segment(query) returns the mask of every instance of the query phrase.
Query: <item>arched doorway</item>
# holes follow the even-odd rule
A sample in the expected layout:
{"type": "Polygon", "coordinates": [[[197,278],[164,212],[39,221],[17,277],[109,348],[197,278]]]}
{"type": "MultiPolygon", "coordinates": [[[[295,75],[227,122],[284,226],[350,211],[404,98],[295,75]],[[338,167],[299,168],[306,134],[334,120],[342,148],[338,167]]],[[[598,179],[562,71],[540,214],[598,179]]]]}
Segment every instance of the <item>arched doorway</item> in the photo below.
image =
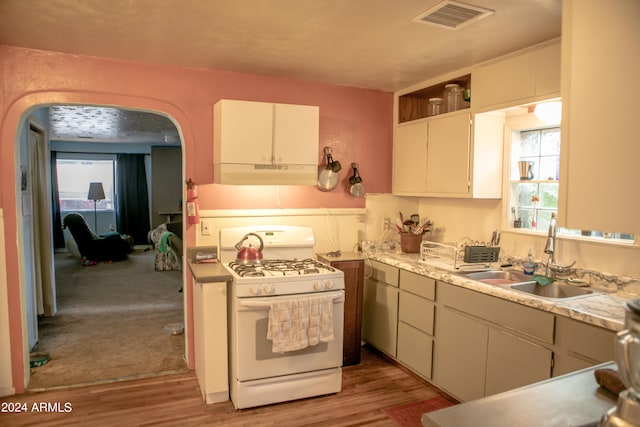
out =
{"type": "MultiPolygon", "coordinates": [[[[177,183],[176,184],[179,192],[181,193],[182,182],[184,182],[184,144],[181,143],[181,133],[178,127],[174,125],[175,135],[165,135],[160,142],[162,148],[168,148],[165,140],[169,139],[174,142],[173,147],[178,149],[180,157],[178,164],[179,166],[177,183]],[[177,146],[175,143],[177,139],[177,146]]],[[[36,122],[45,123],[41,126],[45,129],[45,134],[51,131],[50,122],[46,124],[47,120],[30,120],[35,115],[37,118],[39,110],[45,109],[49,110],[49,107],[39,107],[38,109],[34,110],[28,116],[25,116],[23,125],[21,126],[27,133],[33,130],[31,123],[36,122]]],[[[136,114],[140,114],[151,120],[157,120],[159,117],[167,120],[173,124],[173,120],[168,118],[168,116],[150,111],[144,111],[129,109],[125,107],[120,107],[115,110],[127,112],[135,112],[136,114]]],[[[28,251],[27,247],[31,241],[27,232],[25,235],[25,230],[30,228],[23,223],[22,227],[18,227],[19,235],[21,240],[20,245],[21,250],[25,255],[28,251]]],[[[106,373],[103,378],[94,378],[90,382],[102,380],[112,380],[118,378],[122,374],[106,373]]],[[[94,154],[98,151],[108,155],[112,153],[104,153],[104,148],[99,150],[93,149],[76,150],[76,158],[78,152],[89,152],[94,154]]],[[[33,263],[33,259],[26,256],[23,267],[27,270],[27,267],[33,263]]],[[[20,200],[23,196],[19,190],[18,195],[18,200],[16,200],[16,205],[19,206],[24,201],[20,200]]],[[[29,297],[25,297],[22,305],[23,309],[27,309],[28,301],[29,297]]],[[[181,303],[182,312],[181,315],[184,320],[185,317],[185,310],[186,304],[181,303]]],[[[182,342],[182,359],[184,359],[184,354],[186,351],[183,337],[182,342]]],[[[92,345],[88,341],[84,347],[88,349],[92,348],[95,349],[96,345],[92,345]]],[[[18,137],[16,149],[19,154],[22,150],[19,144],[19,139],[18,137]]],[[[172,209],[174,212],[180,209],[177,200],[175,205],[172,209]]],[[[182,273],[178,273],[180,276],[180,283],[184,283],[184,276],[182,273]]],[[[144,362],[146,354],[141,353],[139,359],[144,362]]],[[[27,282],[31,279],[22,274],[23,281],[27,282]]],[[[54,355],[52,353],[52,361],[50,366],[52,366],[56,360],[54,355]]],[[[123,376],[130,377],[138,374],[134,372],[123,376]]],[[[161,325],[160,333],[165,334],[167,333],[161,327],[166,325],[161,325]]],[[[72,385],[70,384],[51,384],[52,386],[67,385],[72,385]]],[[[150,213],[153,212],[157,213],[156,209],[150,209],[150,213]]],[[[118,142],[110,142],[110,144],[114,144],[114,149],[118,142]]],[[[152,249],[148,254],[152,256],[154,251],[152,249]]],[[[87,141],[81,141],[86,147],[87,141]]],[[[123,334],[127,334],[127,331],[119,331],[123,334]]],[[[144,133],[144,126],[139,129],[144,133]]],[[[78,134],[77,138],[81,138],[83,136],[78,134]]],[[[23,285],[27,286],[32,284],[26,283],[23,285]]],[[[78,105],[72,106],[75,107],[82,108],[78,105]]],[[[106,150],[116,152],[119,150],[106,150]]],[[[113,360],[112,356],[107,358],[113,360]]],[[[110,224],[107,219],[106,224],[110,224]]],[[[101,346],[103,351],[105,346],[101,346]]],[[[91,215],[87,216],[93,219],[91,215]]],[[[101,230],[98,229],[98,235],[101,230]]],[[[102,141],[103,144],[108,142],[102,141]]],[[[137,327],[133,327],[134,331],[137,327]]],[[[29,343],[29,347],[31,347],[31,343],[29,343]]],[[[32,371],[32,373],[36,373],[36,371],[32,371]]],[[[144,374],[148,373],[140,372],[144,374]]]]}

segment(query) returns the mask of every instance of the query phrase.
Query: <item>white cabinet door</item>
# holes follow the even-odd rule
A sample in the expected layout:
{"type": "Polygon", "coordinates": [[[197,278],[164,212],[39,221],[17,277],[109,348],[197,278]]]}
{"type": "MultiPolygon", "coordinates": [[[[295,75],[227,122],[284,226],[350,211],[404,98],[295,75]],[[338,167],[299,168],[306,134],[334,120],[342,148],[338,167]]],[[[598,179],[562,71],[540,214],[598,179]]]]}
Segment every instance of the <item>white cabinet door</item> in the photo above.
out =
{"type": "Polygon", "coordinates": [[[501,106],[516,105],[528,99],[542,97],[546,95],[557,95],[560,90],[560,43],[554,44],[519,54],[479,66],[473,73],[473,81],[472,102],[474,108],[481,108],[489,106],[501,106]]]}
{"type": "Polygon", "coordinates": [[[426,189],[427,145],[427,136],[428,122],[423,120],[397,126],[395,132],[395,138],[393,148],[393,193],[400,195],[418,195],[424,193],[426,189]]]}
{"type": "Polygon", "coordinates": [[[317,165],[319,154],[318,148],[319,142],[319,106],[308,106],[284,104],[274,104],[274,143],[273,164],[307,165],[317,165]],[[311,146],[316,147],[310,150],[311,146]],[[308,147],[303,149],[300,147],[308,147]]]}
{"type": "Polygon", "coordinates": [[[214,108],[214,131],[219,137],[215,139],[216,145],[213,150],[219,150],[216,162],[239,164],[271,164],[273,133],[273,104],[269,103],[239,101],[233,100],[221,100],[214,108]],[[250,125],[246,125],[249,120],[250,125]]]}
{"type": "Polygon", "coordinates": [[[363,335],[365,340],[380,350],[396,358],[397,333],[398,305],[398,288],[389,285],[383,282],[368,279],[365,281],[364,298],[364,306],[363,335]]]}
{"type": "Polygon", "coordinates": [[[562,47],[562,94],[563,104],[559,209],[558,221],[563,227],[640,234],[640,200],[637,196],[640,180],[638,169],[640,146],[638,142],[638,103],[640,99],[640,85],[634,83],[640,74],[640,55],[630,53],[638,53],[640,4],[637,0],[621,0],[615,2],[615,7],[605,0],[579,1],[565,0],[563,4],[562,47]],[[606,91],[606,103],[598,94],[606,91]]]}
{"type": "Polygon", "coordinates": [[[489,334],[487,360],[485,394],[488,396],[547,379],[551,377],[552,361],[552,351],[501,330],[489,328],[489,334]]]}
{"type": "Polygon", "coordinates": [[[463,401],[468,401],[484,397],[486,364],[487,358],[488,327],[481,323],[448,308],[444,306],[439,306],[436,339],[435,381],[437,386],[463,401]]]}
{"type": "Polygon", "coordinates": [[[470,177],[469,179],[470,135],[471,124],[469,113],[465,113],[436,119],[429,122],[427,144],[427,175],[426,180],[428,193],[438,193],[444,195],[465,195],[469,193],[470,177]]]}

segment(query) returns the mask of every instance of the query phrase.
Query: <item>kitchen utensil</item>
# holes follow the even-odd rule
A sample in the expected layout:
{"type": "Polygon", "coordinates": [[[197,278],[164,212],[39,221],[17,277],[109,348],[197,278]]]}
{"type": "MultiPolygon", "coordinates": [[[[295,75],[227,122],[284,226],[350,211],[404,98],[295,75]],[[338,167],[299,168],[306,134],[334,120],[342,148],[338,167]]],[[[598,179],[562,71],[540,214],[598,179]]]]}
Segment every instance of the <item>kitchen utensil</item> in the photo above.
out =
{"type": "Polygon", "coordinates": [[[236,243],[235,247],[238,251],[236,257],[236,263],[245,265],[260,264],[263,257],[262,252],[264,245],[262,238],[258,234],[254,233],[248,233],[244,235],[240,241],[236,243]],[[246,246],[243,246],[244,241],[251,237],[251,236],[256,237],[259,242],[259,247],[257,248],[250,243],[246,246]]]}
{"type": "Polygon", "coordinates": [[[534,175],[533,174],[533,170],[534,162],[532,161],[518,161],[518,167],[520,175],[520,180],[529,180],[533,179],[534,175]]]}
{"type": "Polygon", "coordinates": [[[350,186],[349,189],[350,194],[355,197],[359,197],[363,196],[365,191],[362,183],[362,179],[359,175],[358,169],[358,163],[353,163],[351,164],[353,171],[353,175],[349,179],[350,186]]]}
{"type": "Polygon", "coordinates": [[[317,187],[322,191],[329,191],[335,188],[339,181],[339,172],[341,169],[341,165],[339,161],[334,161],[332,157],[332,149],[329,147],[325,147],[324,151],[326,158],[326,165],[322,167],[319,173],[317,183],[317,187]]]}

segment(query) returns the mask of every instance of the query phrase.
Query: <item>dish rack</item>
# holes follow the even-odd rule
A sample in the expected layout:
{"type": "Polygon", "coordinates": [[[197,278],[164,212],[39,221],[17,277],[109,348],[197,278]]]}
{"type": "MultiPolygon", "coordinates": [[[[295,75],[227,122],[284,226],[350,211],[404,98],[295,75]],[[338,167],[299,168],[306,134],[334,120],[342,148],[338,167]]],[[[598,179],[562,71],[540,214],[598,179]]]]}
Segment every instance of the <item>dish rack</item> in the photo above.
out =
{"type": "Polygon", "coordinates": [[[437,258],[442,259],[451,263],[454,270],[460,269],[467,264],[488,264],[498,261],[500,247],[475,244],[440,243],[428,241],[421,242],[421,260],[425,261],[429,258],[437,258]]]}

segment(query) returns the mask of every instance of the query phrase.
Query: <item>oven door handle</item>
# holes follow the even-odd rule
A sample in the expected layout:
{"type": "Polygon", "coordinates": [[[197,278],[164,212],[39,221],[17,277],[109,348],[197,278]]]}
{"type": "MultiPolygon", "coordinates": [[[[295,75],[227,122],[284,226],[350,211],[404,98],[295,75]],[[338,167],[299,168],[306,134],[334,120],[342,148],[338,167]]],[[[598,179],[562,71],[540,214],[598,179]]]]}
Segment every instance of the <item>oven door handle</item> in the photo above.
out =
{"type": "MultiPolygon", "coordinates": [[[[270,307],[274,300],[269,301],[269,300],[252,301],[250,300],[244,300],[240,302],[240,306],[250,308],[259,308],[270,307]]],[[[325,295],[332,295],[334,302],[344,302],[344,292],[342,291],[332,293],[328,293],[325,295]]]]}

